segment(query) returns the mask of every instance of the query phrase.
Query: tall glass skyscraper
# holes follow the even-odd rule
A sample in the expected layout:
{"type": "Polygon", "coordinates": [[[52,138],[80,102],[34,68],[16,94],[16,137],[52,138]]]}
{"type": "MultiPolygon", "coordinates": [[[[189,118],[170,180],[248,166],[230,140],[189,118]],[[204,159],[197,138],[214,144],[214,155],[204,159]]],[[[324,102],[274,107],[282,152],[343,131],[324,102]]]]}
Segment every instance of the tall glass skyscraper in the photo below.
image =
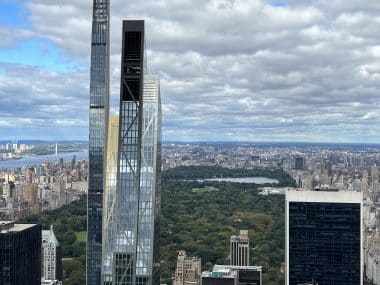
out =
{"type": "Polygon", "coordinates": [[[109,134],[107,153],[105,198],[104,203],[103,236],[102,280],[104,285],[117,285],[121,284],[140,285],[159,285],[159,227],[160,205],[160,169],[161,147],[161,107],[158,76],[145,75],[146,69],[144,42],[144,21],[123,21],[123,46],[122,51],[120,105],[118,122],[112,119],[109,134]],[[117,134],[117,144],[114,140],[117,134]]]}
{"type": "Polygon", "coordinates": [[[88,189],[88,216],[87,257],[87,285],[100,285],[101,271],[102,229],[103,182],[103,175],[104,153],[106,142],[106,136],[108,123],[109,101],[109,0],[93,0],[93,7],[92,33],[91,52],[90,95],[89,118],[89,166],[88,189]]]}

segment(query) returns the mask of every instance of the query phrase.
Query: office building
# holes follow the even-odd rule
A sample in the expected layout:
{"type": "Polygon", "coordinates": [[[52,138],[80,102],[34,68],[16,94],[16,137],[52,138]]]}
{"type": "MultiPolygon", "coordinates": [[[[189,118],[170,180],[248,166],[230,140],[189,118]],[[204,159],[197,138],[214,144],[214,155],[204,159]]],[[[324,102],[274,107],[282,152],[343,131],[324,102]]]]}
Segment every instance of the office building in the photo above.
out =
{"type": "Polygon", "coordinates": [[[372,236],[368,236],[367,239],[367,246],[365,246],[365,274],[367,279],[371,281],[372,281],[373,284],[380,284],[380,236],[378,231],[376,229],[376,231],[372,236]]]}
{"type": "Polygon", "coordinates": [[[38,198],[38,184],[33,182],[33,183],[26,182],[24,185],[24,190],[23,194],[25,201],[27,201],[29,203],[30,209],[30,213],[33,214],[37,214],[40,212],[38,198]]]}
{"type": "Polygon", "coordinates": [[[41,226],[36,224],[19,224],[12,222],[0,222],[0,284],[5,285],[18,285],[22,284],[35,285],[41,285],[41,226]]]}
{"type": "Polygon", "coordinates": [[[177,265],[175,273],[173,285],[196,285],[200,284],[201,268],[201,259],[197,257],[187,257],[185,250],[180,250],[177,259],[177,265]]]}
{"type": "Polygon", "coordinates": [[[242,266],[214,265],[212,272],[203,272],[201,276],[201,285],[262,285],[262,266],[242,266]]]}
{"type": "Polygon", "coordinates": [[[104,172],[103,174],[104,155],[108,122],[109,102],[109,8],[109,0],[93,0],[93,7],[91,50],[90,89],[89,124],[89,162],[88,185],[88,205],[87,226],[88,230],[87,239],[87,255],[86,276],[88,285],[100,285],[102,248],[103,184],[104,172]]]}
{"type": "Polygon", "coordinates": [[[239,266],[249,266],[249,240],[248,231],[246,230],[241,230],[239,235],[237,236],[231,236],[230,243],[230,265],[239,266]]]}
{"type": "Polygon", "coordinates": [[[159,84],[158,76],[146,75],[144,27],[144,21],[123,21],[123,34],[119,120],[118,124],[112,118],[109,132],[109,136],[118,138],[117,142],[109,141],[107,147],[106,182],[104,201],[103,237],[102,280],[104,285],[126,284],[137,285],[158,285],[160,281],[159,261],[159,228],[160,206],[160,168],[161,146],[161,114],[159,84]]]}
{"type": "Polygon", "coordinates": [[[295,164],[295,170],[304,170],[305,168],[305,159],[304,157],[300,157],[298,156],[297,158],[296,156],[294,160],[295,164]]]}
{"type": "Polygon", "coordinates": [[[53,280],[62,281],[63,276],[62,267],[62,260],[61,247],[57,240],[53,230],[53,226],[51,226],[49,230],[43,230],[42,233],[42,280],[53,280]]]}
{"type": "Polygon", "coordinates": [[[237,271],[229,269],[224,269],[223,271],[221,270],[217,270],[219,271],[214,270],[211,272],[203,272],[201,276],[201,285],[238,285],[237,271]]]}
{"type": "Polygon", "coordinates": [[[295,285],[307,283],[312,281],[320,285],[331,284],[359,285],[363,283],[362,225],[362,192],[349,191],[334,191],[330,190],[318,191],[288,190],[286,194],[286,285],[295,285]]]}
{"type": "Polygon", "coordinates": [[[370,169],[371,177],[372,181],[379,181],[380,177],[380,170],[379,166],[373,165],[373,167],[372,165],[370,169]]]}

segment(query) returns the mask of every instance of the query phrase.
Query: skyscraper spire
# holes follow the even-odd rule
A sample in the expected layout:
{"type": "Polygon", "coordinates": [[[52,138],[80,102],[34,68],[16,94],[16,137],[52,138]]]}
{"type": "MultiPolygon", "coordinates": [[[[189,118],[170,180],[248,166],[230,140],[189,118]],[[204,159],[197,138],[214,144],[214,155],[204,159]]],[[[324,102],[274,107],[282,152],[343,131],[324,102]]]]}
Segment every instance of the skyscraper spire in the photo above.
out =
{"type": "Polygon", "coordinates": [[[93,7],[91,54],[90,93],[89,120],[89,167],[88,190],[88,225],[87,248],[87,285],[100,285],[101,270],[102,230],[102,218],[104,163],[104,157],[106,142],[106,136],[108,123],[109,103],[109,17],[110,12],[109,0],[93,0],[93,7]]]}

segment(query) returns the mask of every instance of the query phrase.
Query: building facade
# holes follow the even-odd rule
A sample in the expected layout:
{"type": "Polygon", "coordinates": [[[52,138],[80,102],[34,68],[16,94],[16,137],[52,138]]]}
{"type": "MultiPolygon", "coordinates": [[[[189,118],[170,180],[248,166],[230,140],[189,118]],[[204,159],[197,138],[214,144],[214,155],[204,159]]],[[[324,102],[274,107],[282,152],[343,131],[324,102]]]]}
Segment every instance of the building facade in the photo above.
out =
{"type": "Polygon", "coordinates": [[[380,284],[380,236],[378,231],[376,231],[372,236],[368,237],[367,236],[367,241],[365,251],[365,271],[366,277],[367,279],[372,281],[372,283],[376,285],[380,284]]]}
{"type": "Polygon", "coordinates": [[[93,0],[93,7],[91,50],[90,89],[89,124],[89,163],[88,186],[88,214],[87,259],[86,272],[88,285],[100,285],[101,272],[102,244],[102,233],[103,179],[104,175],[103,170],[107,128],[108,124],[109,100],[109,4],[109,0],[93,0]]]}
{"type": "Polygon", "coordinates": [[[185,250],[180,250],[177,259],[177,265],[175,273],[173,285],[195,285],[200,284],[201,268],[201,259],[197,257],[187,257],[185,250]]]}
{"type": "Polygon", "coordinates": [[[57,240],[52,227],[48,230],[43,230],[42,233],[42,278],[45,280],[53,280],[62,281],[63,276],[62,267],[62,260],[61,247],[57,240]]]}
{"type": "Polygon", "coordinates": [[[145,54],[144,21],[123,21],[123,36],[119,122],[111,121],[109,136],[118,138],[117,142],[108,142],[107,154],[105,200],[104,198],[102,280],[104,285],[128,284],[135,285],[144,285],[159,284],[160,280],[159,261],[160,175],[161,141],[161,108],[159,84],[158,76],[145,75],[146,69],[145,54]]]}
{"type": "Polygon", "coordinates": [[[294,158],[294,164],[295,164],[294,166],[295,170],[304,170],[305,168],[305,159],[304,157],[300,157],[298,156],[294,158]]]}
{"type": "Polygon", "coordinates": [[[41,226],[36,224],[18,224],[11,222],[0,222],[0,284],[5,285],[18,285],[22,284],[35,285],[41,285],[41,226]]]}
{"type": "Polygon", "coordinates": [[[312,281],[320,285],[341,284],[349,285],[362,284],[363,280],[362,229],[362,193],[351,191],[313,191],[291,190],[286,192],[286,285],[293,285],[304,284],[312,281]]]}
{"type": "Polygon", "coordinates": [[[249,266],[249,240],[248,231],[246,230],[241,230],[238,236],[231,236],[230,243],[230,265],[237,266],[249,266]]]}

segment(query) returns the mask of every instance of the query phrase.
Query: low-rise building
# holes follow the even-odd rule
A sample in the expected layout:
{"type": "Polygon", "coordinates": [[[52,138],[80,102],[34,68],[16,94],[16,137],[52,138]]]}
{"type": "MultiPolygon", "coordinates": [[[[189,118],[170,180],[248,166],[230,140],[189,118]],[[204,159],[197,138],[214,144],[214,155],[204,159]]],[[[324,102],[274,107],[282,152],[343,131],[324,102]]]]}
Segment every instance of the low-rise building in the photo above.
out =
{"type": "Polygon", "coordinates": [[[201,276],[201,285],[262,285],[262,266],[243,266],[221,265],[215,265],[212,272],[203,272],[201,276]]]}

